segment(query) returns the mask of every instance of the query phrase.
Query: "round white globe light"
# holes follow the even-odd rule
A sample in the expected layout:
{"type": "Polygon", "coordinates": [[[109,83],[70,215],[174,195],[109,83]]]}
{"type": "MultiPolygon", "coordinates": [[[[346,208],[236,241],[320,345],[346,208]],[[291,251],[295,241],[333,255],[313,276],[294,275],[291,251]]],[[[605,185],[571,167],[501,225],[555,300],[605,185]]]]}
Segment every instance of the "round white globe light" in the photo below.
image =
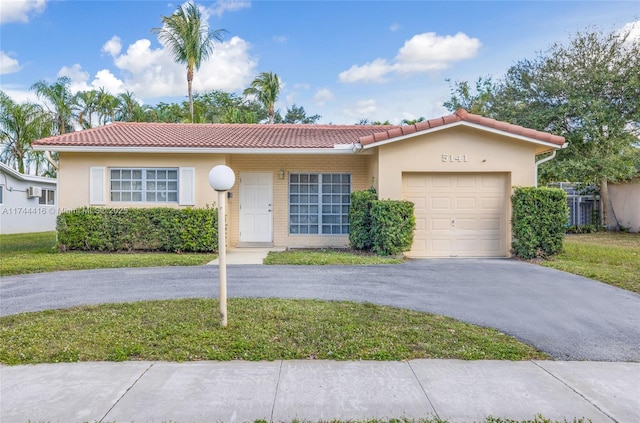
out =
{"type": "Polygon", "coordinates": [[[232,169],[225,165],[217,165],[210,170],[208,177],[209,183],[214,190],[219,191],[227,191],[234,185],[235,181],[235,175],[232,169]]]}

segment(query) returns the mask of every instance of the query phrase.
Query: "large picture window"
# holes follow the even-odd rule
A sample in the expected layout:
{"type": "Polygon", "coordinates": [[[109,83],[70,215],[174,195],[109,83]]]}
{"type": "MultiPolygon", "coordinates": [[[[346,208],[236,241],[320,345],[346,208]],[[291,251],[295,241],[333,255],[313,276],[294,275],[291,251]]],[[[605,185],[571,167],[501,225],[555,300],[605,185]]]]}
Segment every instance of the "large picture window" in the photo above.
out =
{"type": "Polygon", "coordinates": [[[349,211],[351,187],[351,174],[313,173],[290,173],[289,178],[289,234],[349,234],[349,211]]]}
{"type": "Polygon", "coordinates": [[[178,202],[178,168],[110,168],[110,195],[111,201],[118,202],[178,202]]]}

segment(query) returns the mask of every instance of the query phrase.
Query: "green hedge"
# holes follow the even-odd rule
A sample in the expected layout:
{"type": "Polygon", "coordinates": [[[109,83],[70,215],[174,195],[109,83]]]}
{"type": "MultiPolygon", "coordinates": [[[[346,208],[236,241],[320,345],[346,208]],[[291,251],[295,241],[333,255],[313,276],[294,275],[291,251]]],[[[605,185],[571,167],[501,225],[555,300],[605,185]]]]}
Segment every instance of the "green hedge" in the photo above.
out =
{"type": "Polygon", "coordinates": [[[362,191],[354,191],[351,195],[351,202],[349,212],[350,227],[349,228],[349,239],[351,247],[358,250],[371,250],[373,243],[371,237],[371,208],[373,201],[377,200],[377,196],[375,188],[369,188],[368,190],[362,191]]]}
{"type": "Polygon", "coordinates": [[[562,189],[542,187],[538,188],[532,187],[517,187],[512,197],[513,212],[512,227],[513,236],[512,249],[516,256],[526,259],[545,257],[558,253],[562,251],[565,232],[568,223],[569,213],[566,194],[562,189]]]}
{"type": "Polygon", "coordinates": [[[371,230],[372,248],[375,253],[381,255],[395,255],[410,249],[412,245],[415,226],[414,204],[408,201],[380,200],[376,200],[372,202],[371,211],[371,230]]]}
{"type": "Polygon", "coordinates": [[[81,208],[59,214],[57,218],[58,248],[62,251],[73,250],[96,251],[137,251],[198,252],[210,252],[217,251],[217,209],[211,208],[198,209],[192,208],[181,209],[165,208],[125,208],[121,209],[101,208],[81,208]]]}

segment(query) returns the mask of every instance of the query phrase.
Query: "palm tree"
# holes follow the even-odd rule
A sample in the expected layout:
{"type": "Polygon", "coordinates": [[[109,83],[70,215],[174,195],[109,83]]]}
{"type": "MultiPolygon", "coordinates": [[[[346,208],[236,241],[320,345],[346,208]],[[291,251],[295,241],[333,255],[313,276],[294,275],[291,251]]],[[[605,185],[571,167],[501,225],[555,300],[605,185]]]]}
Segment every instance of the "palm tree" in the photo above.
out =
{"type": "Polygon", "coordinates": [[[118,104],[116,110],[116,120],[121,121],[132,122],[141,121],[144,113],[134,93],[127,91],[117,96],[118,104]]]}
{"type": "Polygon", "coordinates": [[[103,125],[107,123],[115,121],[115,113],[118,106],[119,102],[118,98],[101,88],[98,93],[98,105],[97,110],[101,118],[101,121],[103,125]]]}
{"type": "Polygon", "coordinates": [[[73,107],[77,114],[77,119],[81,128],[86,129],[92,127],[92,115],[97,111],[98,105],[99,92],[96,90],[90,90],[88,91],[81,91],[76,94],[73,99],[73,107]],[[87,119],[85,122],[85,116],[87,119]]]}
{"type": "Polygon", "coordinates": [[[51,104],[44,104],[52,115],[57,125],[58,134],[65,134],[68,130],[73,129],[71,125],[73,96],[70,91],[71,80],[67,77],[63,76],[58,78],[55,83],[49,84],[42,80],[35,83],[31,87],[39,98],[46,100],[51,104]]]}
{"type": "Polygon", "coordinates": [[[249,88],[244,90],[244,95],[254,95],[261,104],[267,109],[269,118],[269,123],[273,125],[274,121],[275,110],[274,106],[279,94],[281,86],[278,76],[272,72],[262,72],[253,80],[249,88]]]}
{"type": "MultiPolygon", "coordinates": [[[[25,173],[25,165],[34,160],[38,167],[42,164],[31,147],[31,141],[50,136],[53,122],[39,104],[29,103],[20,104],[16,103],[4,92],[0,91],[0,138],[2,149],[0,153],[0,159],[8,165],[14,167],[21,173],[25,173]]],[[[39,169],[35,169],[37,174],[39,169]]]]}
{"type": "Polygon", "coordinates": [[[226,30],[220,29],[210,32],[207,24],[203,19],[197,6],[190,2],[178,7],[173,15],[162,17],[163,26],[159,28],[151,28],[152,33],[158,34],[159,39],[172,53],[176,62],[186,64],[187,70],[188,91],[191,119],[192,123],[194,119],[192,85],[194,71],[199,69],[203,61],[209,58],[213,51],[214,41],[221,41],[226,30]]]}

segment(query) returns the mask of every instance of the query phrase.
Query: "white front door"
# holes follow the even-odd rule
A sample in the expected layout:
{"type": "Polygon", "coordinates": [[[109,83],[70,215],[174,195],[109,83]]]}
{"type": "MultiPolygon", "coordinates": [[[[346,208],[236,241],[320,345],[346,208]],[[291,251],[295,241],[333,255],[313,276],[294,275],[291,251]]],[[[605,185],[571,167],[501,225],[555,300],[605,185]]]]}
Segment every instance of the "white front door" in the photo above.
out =
{"type": "Polygon", "coordinates": [[[240,231],[239,238],[240,242],[273,242],[273,222],[272,218],[273,202],[273,196],[272,173],[259,173],[241,172],[239,189],[240,193],[240,199],[239,203],[240,211],[240,231]]]}

